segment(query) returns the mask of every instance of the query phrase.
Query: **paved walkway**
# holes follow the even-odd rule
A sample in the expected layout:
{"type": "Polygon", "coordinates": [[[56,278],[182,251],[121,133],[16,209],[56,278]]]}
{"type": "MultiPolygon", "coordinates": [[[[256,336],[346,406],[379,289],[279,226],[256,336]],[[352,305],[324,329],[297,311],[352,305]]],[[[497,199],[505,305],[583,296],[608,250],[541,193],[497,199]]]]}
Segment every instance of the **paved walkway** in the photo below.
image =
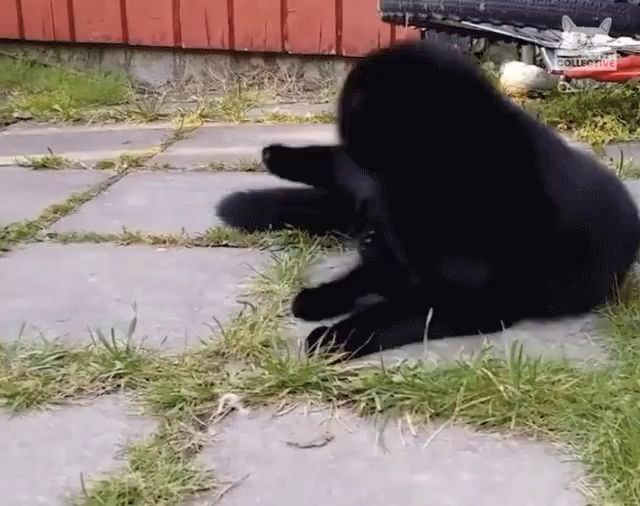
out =
{"type": "MultiPolygon", "coordinates": [[[[149,234],[203,233],[220,225],[213,211],[217,202],[232,190],[275,186],[283,183],[254,169],[260,149],[265,143],[331,142],[335,135],[331,125],[291,125],[203,126],[176,143],[173,125],[55,128],[17,125],[0,132],[0,226],[37,219],[48,207],[102,183],[104,190],[39,234],[84,234],[88,240],[70,245],[54,240],[21,244],[0,258],[0,340],[9,341],[44,336],[74,343],[89,342],[88,327],[126,331],[137,306],[138,332],[148,344],[170,354],[199,344],[199,338],[211,338],[213,317],[224,324],[242,308],[239,300],[257,270],[268,269],[271,260],[267,252],[240,248],[193,248],[138,245],[122,246],[91,241],[91,234],[117,234],[124,230],[149,234]],[[84,162],[88,169],[38,170],[16,166],[15,157],[46,155],[50,152],[84,162]],[[101,160],[118,158],[122,153],[141,154],[162,151],[147,160],[144,167],[123,174],[90,168],[101,160]],[[242,168],[247,159],[253,162],[252,172],[200,170],[221,163],[242,168]]],[[[273,419],[267,411],[228,418],[198,459],[232,480],[251,475],[221,499],[221,506],[293,504],[325,505],[486,505],[585,506],[587,501],[574,486],[581,470],[562,461],[557,451],[543,443],[499,438],[460,427],[443,428],[425,450],[428,431],[402,443],[398,433],[387,436],[388,453],[376,450],[374,422],[344,414],[331,443],[309,452],[284,443],[291,438],[307,440],[316,436],[324,413],[293,413],[273,419]]],[[[0,413],[0,447],[4,448],[0,471],[4,478],[3,505],[63,504],[64,496],[79,491],[81,472],[85,481],[117,469],[119,444],[140,439],[154,430],[154,421],[131,413],[122,396],[111,395],[84,406],[71,406],[14,417],[0,413]]],[[[578,360],[603,357],[591,316],[537,324],[527,321],[504,333],[487,337],[501,349],[513,339],[523,340],[528,351],[578,360]]],[[[428,350],[436,360],[454,360],[461,352],[478,350],[483,343],[478,337],[434,342],[428,350]]],[[[348,254],[309,268],[309,282],[345,267],[351,259],[348,254]]],[[[385,353],[385,360],[422,357],[422,345],[385,353]]],[[[288,330],[292,339],[303,336],[309,325],[292,320],[288,330]]],[[[209,504],[211,497],[196,498],[194,504],[209,504]]],[[[629,183],[639,195],[640,187],[629,183]]]]}

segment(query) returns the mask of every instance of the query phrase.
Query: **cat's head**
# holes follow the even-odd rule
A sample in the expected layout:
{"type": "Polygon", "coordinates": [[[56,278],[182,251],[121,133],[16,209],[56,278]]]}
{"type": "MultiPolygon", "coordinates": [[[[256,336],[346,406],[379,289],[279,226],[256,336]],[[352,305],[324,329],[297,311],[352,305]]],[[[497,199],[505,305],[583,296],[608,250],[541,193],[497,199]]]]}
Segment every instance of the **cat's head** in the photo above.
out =
{"type": "Polygon", "coordinates": [[[577,26],[566,14],[562,19],[562,25],[563,29],[562,36],[562,42],[564,47],[570,49],[583,49],[592,45],[596,39],[608,36],[612,21],[611,18],[605,18],[598,27],[591,27],[577,26]]]}
{"type": "Polygon", "coordinates": [[[420,156],[427,156],[428,147],[450,137],[462,135],[460,122],[469,117],[481,117],[489,113],[495,114],[496,107],[500,108],[503,100],[472,58],[446,45],[430,41],[406,41],[372,51],[352,67],[344,83],[339,97],[338,122],[340,138],[354,162],[367,170],[402,173],[406,170],[412,170],[409,162],[420,156]],[[412,115],[426,123],[416,127],[406,120],[412,115]],[[428,129],[427,124],[438,127],[428,129]]]}
{"type": "Polygon", "coordinates": [[[591,36],[600,34],[603,35],[608,35],[612,25],[612,18],[609,17],[604,19],[598,27],[592,27],[578,26],[573,22],[569,16],[565,15],[562,18],[562,27],[564,33],[573,32],[583,33],[591,36]]]}

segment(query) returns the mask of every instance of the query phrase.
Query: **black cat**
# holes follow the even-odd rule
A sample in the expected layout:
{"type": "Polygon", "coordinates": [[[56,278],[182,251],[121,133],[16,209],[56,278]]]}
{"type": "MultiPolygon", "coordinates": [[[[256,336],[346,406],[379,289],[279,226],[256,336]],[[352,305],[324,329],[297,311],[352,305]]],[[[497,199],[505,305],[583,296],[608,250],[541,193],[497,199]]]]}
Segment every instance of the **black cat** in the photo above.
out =
{"type": "Polygon", "coordinates": [[[330,228],[347,229],[360,223],[362,263],[341,279],[301,291],[292,303],[293,314],[312,322],[350,312],[359,296],[377,292],[385,297],[383,301],[355,312],[330,328],[318,327],[307,337],[310,349],[323,337],[355,357],[423,339],[428,310],[434,310],[428,333],[430,339],[498,331],[524,318],[542,318],[581,314],[607,302],[615,287],[623,281],[640,247],[640,220],[637,209],[623,184],[594,158],[570,148],[554,131],[534,119],[497,92],[476,65],[452,49],[422,41],[401,44],[373,52],[353,66],[340,95],[338,124],[342,145],[294,148],[276,145],[265,148],[263,156],[266,169],[282,178],[309,184],[304,204],[288,208],[295,192],[281,189],[279,197],[288,196],[290,202],[271,200],[268,193],[231,197],[218,209],[225,222],[250,229],[257,224],[238,204],[274,208],[263,216],[262,224],[292,218],[293,225],[319,232],[330,228]]]}

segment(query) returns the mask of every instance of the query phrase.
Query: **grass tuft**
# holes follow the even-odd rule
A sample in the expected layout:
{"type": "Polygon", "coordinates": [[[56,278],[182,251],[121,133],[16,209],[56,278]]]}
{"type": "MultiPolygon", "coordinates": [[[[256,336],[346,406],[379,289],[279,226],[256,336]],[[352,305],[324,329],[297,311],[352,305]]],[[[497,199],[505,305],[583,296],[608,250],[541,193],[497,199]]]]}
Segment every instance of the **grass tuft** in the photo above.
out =
{"type": "Polygon", "coordinates": [[[63,170],[70,169],[85,168],[83,164],[80,163],[59,155],[55,155],[49,148],[49,155],[35,156],[31,157],[27,156],[16,160],[17,165],[30,168],[33,170],[63,170]]]}
{"type": "Polygon", "coordinates": [[[574,92],[562,92],[556,91],[546,94],[543,98],[528,101],[526,107],[547,124],[562,131],[572,132],[577,139],[597,147],[615,141],[630,141],[640,136],[640,90],[637,83],[631,82],[612,85],[601,85],[574,92]]]}
{"type": "Polygon", "coordinates": [[[222,338],[217,350],[223,357],[247,360],[254,362],[267,355],[272,348],[283,344],[280,334],[282,322],[288,313],[288,304],[293,292],[301,286],[303,270],[323,249],[321,241],[311,241],[306,237],[299,237],[300,242],[295,246],[289,246],[288,251],[272,255],[274,268],[270,274],[260,274],[255,285],[253,296],[254,302],[250,304],[222,330],[222,338]]]}
{"type": "Polygon", "coordinates": [[[126,172],[130,170],[143,167],[146,161],[157,154],[157,151],[152,150],[146,153],[135,154],[125,153],[115,159],[103,160],[99,162],[95,165],[95,169],[100,170],[112,171],[118,173],[126,172]]]}
{"type": "Polygon", "coordinates": [[[129,446],[126,453],[127,460],[126,469],[116,476],[102,479],[91,483],[75,501],[76,506],[165,505],[181,505],[181,500],[192,495],[210,490],[218,484],[211,472],[197,468],[192,462],[193,455],[200,449],[203,439],[201,433],[182,420],[164,421],[159,432],[150,440],[129,446]]]}
{"type": "Polygon", "coordinates": [[[249,110],[260,103],[260,91],[256,89],[239,84],[229,89],[220,97],[216,98],[205,113],[205,117],[210,121],[217,121],[239,123],[246,121],[246,115],[249,110]]]}
{"type": "Polygon", "coordinates": [[[40,345],[18,343],[0,346],[0,395],[3,405],[16,412],[50,403],[59,403],[68,399],[91,398],[127,388],[139,386],[145,379],[145,371],[150,370],[151,355],[132,345],[130,341],[122,343],[113,339],[107,339],[102,336],[87,346],[75,348],[59,343],[46,341],[40,345]]]}

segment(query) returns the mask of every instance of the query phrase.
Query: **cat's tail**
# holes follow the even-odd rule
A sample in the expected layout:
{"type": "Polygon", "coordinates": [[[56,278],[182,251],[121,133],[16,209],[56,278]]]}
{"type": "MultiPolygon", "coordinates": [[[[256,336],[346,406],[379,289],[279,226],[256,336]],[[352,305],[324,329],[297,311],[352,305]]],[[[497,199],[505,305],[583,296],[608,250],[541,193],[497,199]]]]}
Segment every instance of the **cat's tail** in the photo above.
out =
{"type": "Polygon", "coordinates": [[[353,218],[354,207],[351,199],[314,188],[273,188],[269,189],[243,191],[233,193],[224,198],[216,208],[216,215],[227,225],[248,232],[253,232],[294,228],[316,236],[331,233],[348,234],[353,218]]]}

